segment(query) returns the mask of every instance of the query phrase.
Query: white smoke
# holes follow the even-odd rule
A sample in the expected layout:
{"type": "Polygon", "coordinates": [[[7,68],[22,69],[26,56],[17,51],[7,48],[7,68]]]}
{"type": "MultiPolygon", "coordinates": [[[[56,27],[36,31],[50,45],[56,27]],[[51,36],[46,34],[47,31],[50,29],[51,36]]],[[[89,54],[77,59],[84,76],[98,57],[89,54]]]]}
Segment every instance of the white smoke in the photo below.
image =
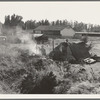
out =
{"type": "Polygon", "coordinates": [[[41,55],[41,49],[40,51],[41,46],[38,45],[32,36],[33,35],[24,31],[20,31],[16,33],[18,34],[17,35],[21,41],[24,48],[24,49],[29,50],[29,54],[32,55],[32,54],[35,55],[41,55]]]}

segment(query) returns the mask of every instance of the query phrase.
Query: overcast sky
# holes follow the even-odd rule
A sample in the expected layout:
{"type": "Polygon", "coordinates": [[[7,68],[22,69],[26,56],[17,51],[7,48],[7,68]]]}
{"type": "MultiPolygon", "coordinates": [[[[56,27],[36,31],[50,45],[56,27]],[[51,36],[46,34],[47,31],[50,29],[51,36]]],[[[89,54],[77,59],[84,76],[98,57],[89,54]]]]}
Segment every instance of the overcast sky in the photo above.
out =
{"type": "Polygon", "coordinates": [[[99,1],[97,2],[0,2],[0,21],[3,22],[4,22],[4,16],[7,15],[12,15],[13,13],[23,16],[23,21],[30,20],[30,19],[35,20],[47,19],[51,21],[59,19],[59,20],[66,19],[69,21],[71,21],[72,19],[72,21],[76,20],[80,22],[82,21],[83,22],[87,23],[100,24],[100,3],[99,1]]]}

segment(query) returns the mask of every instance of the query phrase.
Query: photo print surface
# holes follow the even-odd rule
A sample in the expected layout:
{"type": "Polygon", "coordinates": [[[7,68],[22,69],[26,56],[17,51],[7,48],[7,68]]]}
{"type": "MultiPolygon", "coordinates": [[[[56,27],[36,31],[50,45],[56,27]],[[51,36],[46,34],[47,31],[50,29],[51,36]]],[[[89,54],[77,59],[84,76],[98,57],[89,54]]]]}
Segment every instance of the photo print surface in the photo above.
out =
{"type": "Polygon", "coordinates": [[[51,1],[45,2],[47,1],[41,2],[42,1],[36,2],[27,2],[29,1],[23,2],[13,2],[0,2],[0,94],[58,94],[64,94],[68,95],[75,94],[100,94],[100,67],[99,69],[100,63],[100,16],[99,12],[100,8],[100,2],[95,2],[91,1],[91,2],[80,1],[74,2],[67,1],[59,2],[61,1],[55,2],[51,1]]]}

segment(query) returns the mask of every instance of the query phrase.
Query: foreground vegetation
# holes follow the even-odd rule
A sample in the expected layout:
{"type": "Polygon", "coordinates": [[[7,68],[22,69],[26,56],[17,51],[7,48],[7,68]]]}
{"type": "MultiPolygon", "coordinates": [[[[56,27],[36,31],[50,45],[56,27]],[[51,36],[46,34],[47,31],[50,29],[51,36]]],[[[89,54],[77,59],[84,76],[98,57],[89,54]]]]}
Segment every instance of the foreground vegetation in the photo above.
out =
{"type": "Polygon", "coordinates": [[[79,64],[77,65],[72,65],[67,62],[68,61],[62,62],[56,62],[48,58],[43,58],[40,56],[34,55],[33,57],[31,54],[30,56],[28,51],[13,47],[12,48],[7,44],[8,45],[4,45],[3,44],[4,48],[0,53],[0,93],[13,94],[11,93],[24,94],[89,94],[94,93],[92,94],[100,93],[100,72],[96,73],[95,73],[93,69],[89,67],[87,68],[84,66],[79,64]]]}

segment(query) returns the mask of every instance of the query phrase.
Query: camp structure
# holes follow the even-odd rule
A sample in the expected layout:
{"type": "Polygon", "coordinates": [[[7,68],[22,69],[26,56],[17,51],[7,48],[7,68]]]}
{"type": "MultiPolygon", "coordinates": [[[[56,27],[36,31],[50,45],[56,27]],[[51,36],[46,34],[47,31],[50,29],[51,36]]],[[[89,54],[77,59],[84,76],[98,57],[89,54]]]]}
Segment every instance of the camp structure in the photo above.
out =
{"type": "Polygon", "coordinates": [[[65,61],[66,60],[70,62],[79,62],[83,59],[91,57],[91,56],[88,49],[83,42],[75,43],[70,43],[67,45],[66,46],[66,42],[64,42],[62,43],[55,48],[54,49],[51,53],[50,51],[49,57],[54,60],[59,61],[65,61]]]}

